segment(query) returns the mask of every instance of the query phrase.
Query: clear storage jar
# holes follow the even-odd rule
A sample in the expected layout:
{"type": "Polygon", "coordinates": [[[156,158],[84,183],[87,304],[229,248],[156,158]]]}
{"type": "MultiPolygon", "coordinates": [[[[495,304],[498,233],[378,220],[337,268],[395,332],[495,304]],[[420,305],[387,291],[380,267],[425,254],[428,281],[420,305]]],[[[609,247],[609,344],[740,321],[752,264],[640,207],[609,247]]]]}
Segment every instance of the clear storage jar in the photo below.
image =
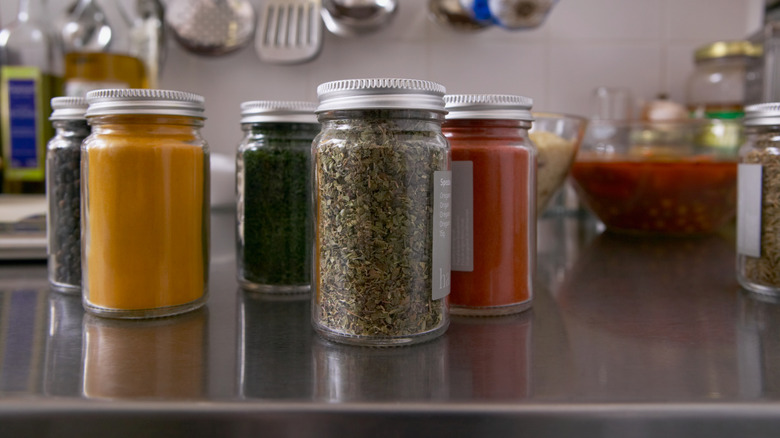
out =
{"type": "Polygon", "coordinates": [[[100,316],[119,318],[141,318],[167,316],[192,310],[204,305],[208,285],[209,251],[209,147],[199,132],[204,120],[204,99],[199,95],[169,90],[111,89],[90,91],[87,95],[88,107],[86,115],[93,132],[83,143],[82,154],[83,249],[82,253],[83,299],[87,311],[100,316]]]}
{"type": "Polygon", "coordinates": [[[739,153],[738,176],[737,251],[737,279],[745,289],[762,294],[780,296],[780,205],[777,201],[780,196],[780,103],[767,103],[748,106],[745,114],[746,140],[739,153]]]}
{"type": "Polygon", "coordinates": [[[444,113],[444,87],[433,82],[405,79],[358,79],[323,83],[317,89],[320,102],[317,111],[322,127],[313,144],[315,235],[313,290],[313,325],[319,334],[330,340],[361,345],[387,346],[417,343],[443,334],[449,322],[447,297],[450,280],[450,217],[451,197],[450,150],[441,130],[444,113]]]}
{"type": "Polygon", "coordinates": [[[81,223],[80,200],[81,146],[83,140],[91,133],[85,117],[87,103],[84,98],[72,97],[56,97],[51,100],[53,111],[50,117],[56,135],[47,143],[46,165],[46,193],[48,209],[47,215],[48,263],[49,282],[54,289],[62,292],[81,293],[81,223]]]}
{"type": "Polygon", "coordinates": [[[237,248],[238,280],[243,289],[270,293],[297,293],[309,291],[311,282],[311,148],[314,137],[319,133],[320,127],[315,114],[316,104],[308,102],[262,101],[249,101],[241,104],[242,115],[241,124],[244,136],[237,153],[236,189],[237,193],[237,248]]]}
{"type": "Polygon", "coordinates": [[[445,96],[446,108],[449,112],[442,129],[451,146],[453,183],[452,234],[452,285],[450,299],[451,313],[466,315],[498,315],[522,312],[530,307],[532,303],[536,248],[536,175],[537,151],[528,134],[533,119],[531,112],[532,100],[524,96],[469,94],[445,96]]]}

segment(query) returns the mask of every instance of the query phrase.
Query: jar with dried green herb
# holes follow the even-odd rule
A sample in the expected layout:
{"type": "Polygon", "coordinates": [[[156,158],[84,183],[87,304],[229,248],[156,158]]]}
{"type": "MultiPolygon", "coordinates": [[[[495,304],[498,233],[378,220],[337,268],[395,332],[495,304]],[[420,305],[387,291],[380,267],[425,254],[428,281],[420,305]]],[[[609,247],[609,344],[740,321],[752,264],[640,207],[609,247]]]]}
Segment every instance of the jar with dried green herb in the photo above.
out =
{"type": "Polygon", "coordinates": [[[56,97],[51,100],[53,111],[50,117],[56,135],[47,143],[46,165],[46,194],[48,207],[47,216],[48,260],[49,281],[55,291],[81,293],[81,205],[80,183],[81,179],[81,143],[91,132],[85,116],[87,105],[86,99],[79,97],[56,97]]]}
{"type": "Polygon", "coordinates": [[[746,129],[746,142],[740,149],[740,161],[738,167],[737,258],[737,279],[744,288],[757,293],[773,295],[780,295],[780,103],[764,103],[747,107],[744,122],[746,129]]]}
{"type": "Polygon", "coordinates": [[[320,335],[333,341],[360,345],[389,346],[417,343],[442,335],[449,323],[447,296],[450,288],[451,192],[450,155],[448,143],[441,130],[444,114],[444,86],[433,82],[405,79],[357,79],[323,83],[317,89],[320,101],[317,112],[322,128],[313,145],[315,236],[313,288],[313,325],[320,335]]]}
{"type": "Polygon", "coordinates": [[[245,290],[273,293],[300,293],[309,291],[311,280],[311,148],[314,137],[319,133],[320,127],[315,114],[316,104],[309,102],[285,101],[249,101],[241,104],[242,115],[241,124],[245,135],[237,154],[237,227],[236,231],[237,247],[238,281],[245,290]]]}

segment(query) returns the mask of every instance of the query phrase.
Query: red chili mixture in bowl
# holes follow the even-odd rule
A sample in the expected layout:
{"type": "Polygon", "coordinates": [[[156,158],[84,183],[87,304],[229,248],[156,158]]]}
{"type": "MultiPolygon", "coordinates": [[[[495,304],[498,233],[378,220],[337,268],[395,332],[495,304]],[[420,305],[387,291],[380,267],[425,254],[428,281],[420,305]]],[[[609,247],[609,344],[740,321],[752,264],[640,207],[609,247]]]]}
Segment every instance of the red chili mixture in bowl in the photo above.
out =
{"type": "Polygon", "coordinates": [[[717,160],[709,156],[680,157],[666,160],[662,158],[647,160],[630,159],[592,160],[582,156],[573,165],[572,174],[578,195],[611,231],[669,234],[702,234],[714,232],[735,216],[736,211],[737,171],[737,162],[717,160]]]}

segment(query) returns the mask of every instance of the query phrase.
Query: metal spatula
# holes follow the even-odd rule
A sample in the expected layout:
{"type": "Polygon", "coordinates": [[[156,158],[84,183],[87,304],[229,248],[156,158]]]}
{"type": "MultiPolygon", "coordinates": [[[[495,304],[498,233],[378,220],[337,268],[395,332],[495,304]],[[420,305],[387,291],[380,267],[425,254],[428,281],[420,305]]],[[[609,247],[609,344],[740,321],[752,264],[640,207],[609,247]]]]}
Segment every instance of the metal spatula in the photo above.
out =
{"type": "Polygon", "coordinates": [[[322,33],[322,24],[320,16],[321,6],[320,0],[267,0],[260,16],[255,38],[255,47],[260,59],[267,62],[288,64],[305,62],[317,56],[320,52],[322,33]]]}

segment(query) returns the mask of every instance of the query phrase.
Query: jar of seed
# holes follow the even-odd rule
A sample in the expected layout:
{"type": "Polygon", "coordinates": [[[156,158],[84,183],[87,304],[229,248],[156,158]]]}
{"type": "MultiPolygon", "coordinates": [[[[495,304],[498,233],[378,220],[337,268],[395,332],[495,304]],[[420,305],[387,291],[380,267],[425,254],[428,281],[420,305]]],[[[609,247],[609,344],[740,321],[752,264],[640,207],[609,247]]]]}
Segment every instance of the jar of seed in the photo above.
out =
{"type": "Polygon", "coordinates": [[[241,104],[242,117],[241,122],[244,138],[238,149],[236,181],[237,193],[237,246],[238,280],[244,289],[270,293],[296,293],[309,291],[311,279],[311,145],[320,128],[315,114],[316,104],[307,102],[262,101],[249,101],[241,104]]]}
{"type": "Polygon", "coordinates": [[[49,281],[54,289],[64,292],[80,293],[81,285],[81,238],[80,187],[81,147],[82,141],[91,133],[85,117],[87,103],[84,98],[74,97],[56,97],[51,100],[53,111],[50,117],[56,135],[47,143],[46,173],[46,192],[48,208],[47,216],[48,258],[49,281]]]}
{"type": "Polygon", "coordinates": [[[780,296],[780,103],[762,103],[747,107],[744,121],[746,132],[746,140],[739,152],[738,179],[737,247],[737,279],[744,288],[756,293],[780,296]]]}
{"type": "Polygon", "coordinates": [[[440,128],[444,117],[444,87],[434,82],[405,79],[356,79],[324,83],[317,88],[319,103],[317,114],[322,126],[313,146],[315,224],[313,322],[316,331],[329,340],[360,345],[389,346],[417,343],[436,337],[444,332],[449,322],[447,297],[450,286],[450,247],[451,183],[449,146],[440,128]]]}

